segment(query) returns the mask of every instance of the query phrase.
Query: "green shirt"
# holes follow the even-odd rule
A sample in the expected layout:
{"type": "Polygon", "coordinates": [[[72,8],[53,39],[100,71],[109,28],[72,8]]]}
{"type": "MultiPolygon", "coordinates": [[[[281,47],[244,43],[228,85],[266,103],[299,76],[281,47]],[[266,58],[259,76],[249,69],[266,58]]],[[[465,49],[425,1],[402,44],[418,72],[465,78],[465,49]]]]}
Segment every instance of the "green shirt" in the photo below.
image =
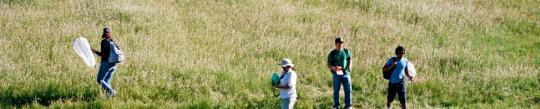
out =
{"type": "MultiPolygon", "coordinates": [[[[344,68],[346,67],[348,62],[346,62],[352,58],[350,52],[346,52],[346,49],[342,48],[338,51],[334,49],[329,54],[327,60],[328,65],[333,66],[342,66],[343,70],[347,73],[344,74],[346,75],[350,73],[348,68],[344,68]]],[[[335,73],[334,71],[333,73],[335,73]]]]}

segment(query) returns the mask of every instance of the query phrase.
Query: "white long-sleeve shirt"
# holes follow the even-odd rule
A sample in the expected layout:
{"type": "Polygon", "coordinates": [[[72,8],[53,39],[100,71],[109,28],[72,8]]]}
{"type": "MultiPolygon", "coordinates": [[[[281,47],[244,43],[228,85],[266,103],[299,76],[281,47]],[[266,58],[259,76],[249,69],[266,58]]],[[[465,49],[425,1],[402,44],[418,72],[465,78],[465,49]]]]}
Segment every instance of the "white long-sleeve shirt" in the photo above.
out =
{"type": "MultiPolygon", "coordinates": [[[[291,70],[289,72],[285,74],[283,78],[280,79],[280,86],[288,85],[291,88],[287,89],[281,88],[279,89],[280,97],[283,98],[293,98],[297,97],[296,88],[296,84],[297,76],[295,72],[291,70]]],[[[283,75],[283,74],[284,73],[280,74],[283,75]]]]}

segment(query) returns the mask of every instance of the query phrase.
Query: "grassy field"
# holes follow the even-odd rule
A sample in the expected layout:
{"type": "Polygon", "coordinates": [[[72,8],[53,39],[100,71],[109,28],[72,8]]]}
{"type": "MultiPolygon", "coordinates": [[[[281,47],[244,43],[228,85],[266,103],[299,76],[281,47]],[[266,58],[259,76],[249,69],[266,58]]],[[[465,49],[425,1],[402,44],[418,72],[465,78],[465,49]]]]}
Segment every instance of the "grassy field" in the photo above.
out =
{"type": "MultiPolygon", "coordinates": [[[[277,65],[281,58],[291,58],[296,65],[298,76],[298,89],[299,99],[296,108],[329,108],[332,104],[331,76],[325,66],[326,56],[333,47],[333,38],[343,36],[353,56],[353,105],[358,108],[384,108],[387,83],[382,77],[381,68],[386,59],[392,55],[395,47],[401,45],[406,46],[408,59],[414,62],[419,72],[416,83],[408,84],[409,103],[416,108],[540,108],[540,1],[536,0],[175,0],[0,0],[0,104],[0,108],[42,108],[46,107],[59,108],[278,108],[277,90],[270,87],[270,72],[281,70],[277,65]],[[127,55],[127,60],[119,66],[112,83],[119,95],[113,98],[107,98],[101,95],[96,79],[98,68],[87,67],[74,51],[71,45],[74,39],[81,36],[87,37],[94,48],[98,48],[102,27],[110,26],[116,39],[127,55]]],[[[393,107],[397,107],[399,103],[394,101],[393,107]]]]}

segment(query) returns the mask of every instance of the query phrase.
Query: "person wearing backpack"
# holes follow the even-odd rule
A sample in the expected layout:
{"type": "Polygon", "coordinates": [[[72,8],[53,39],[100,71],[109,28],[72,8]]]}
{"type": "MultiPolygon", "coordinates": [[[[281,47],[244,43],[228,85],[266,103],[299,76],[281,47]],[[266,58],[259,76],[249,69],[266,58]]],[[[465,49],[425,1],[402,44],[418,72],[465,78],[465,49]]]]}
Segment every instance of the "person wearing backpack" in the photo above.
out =
{"type": "Polygon", "coordinates": [[[101,62],[98,73],[97,78],[97,83],[102,87],[105,92],[105,95],[111,97],[116,95],[116,91],[114,90],[110,84],[110,83],[115,72],[117,63],[119,62],[118,59],[118,55],[122,55],[122,60],[123,58],[123,53],[121,54],[117,54],[120,52],[118,46],[114,40],[113,41],[112,36],[111,29],[107,27],[103,29],[103,31],[101,45],[101,52],[94,49],[92,49],[93,52],[99,56],[101,56],[101,62]],[[116,61],[111,61],[113,60],[118,60],[116,61]]]}
{"type": "Polygon", "coordinates": [[[333,80],[333,99],[334,103],[333,107],[338,109],[340,105],[339,100],[339,93],[341,86],[342,84],[344,88],[345,98],[345,108],[348,109],[352,107],[352,94],[351,96],[352,90],[352,84],[350,75],[351,67],[351,59],[352,57],[349,51],[343,47],[344,43],[343,38],[339,37],[335,39],[335,49],[330,52],[327,58],[327,66],[332,74],[333,80]]]}
{"type": "Polygon", "coordinates": [[[409,65],[408,59],[405,58],[405,48],[401,46],[398,46],[395,50],[395,55],[397,56],[389,58],[383,68],[383,72],[386,80],[387,78],[388,80],[388,87],[387,104],[387,108],[390,108],[391,103],[394,99],[396,94],[398,95],[401,106],[402,109],[406,109],[407,108],[406,103],[406,90],[405,85],[404,76],[408,76],[411,81],[413,80],[413,76],[409,74],[409,72],[407,69],[408,63],[409,65]]]}
{"type": "Polygon", "coordinates": [[[294,70],[294,65],[290,59],[285,58],[281,60],[280,66],[281,66],[283,70],[280,75],[280,79],[279,84],[275,85],[274,87],[279,89],[279,94],[281,101],[281,109],[293,109],[296,101],[297,100],[296,85],[297,76],[295,71],[294,70]]]}

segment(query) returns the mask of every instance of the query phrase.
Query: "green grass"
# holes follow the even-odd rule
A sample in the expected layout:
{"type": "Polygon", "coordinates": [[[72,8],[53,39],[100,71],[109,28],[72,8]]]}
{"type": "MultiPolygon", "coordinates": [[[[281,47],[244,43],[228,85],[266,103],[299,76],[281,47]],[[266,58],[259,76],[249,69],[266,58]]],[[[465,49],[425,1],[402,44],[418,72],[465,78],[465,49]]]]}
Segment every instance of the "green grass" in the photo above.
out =
{"type": "MultiPolygon", "coordinates": [[[[443,1],[419,0],[338,0],[333,1],[317,0],[225,0],[221,1],[173,0],[150,1],[144,0],[81,0],[77,1],[55,0],[0,0],[0,50],[0,99],[0,108],[210,108],[279,108],[278,92],[269,85],[270,73],[281,70],[277,65],[281,58],[293,59],[299,77],[297,90],[299,97],[296,108],[329,108],[332,104],[331,76],[325,66],[326,56],[333,47],[333,39],[337,36],[343,36],[353,56],[353,105],[358,108],[384,108],[387,83],[381,76],[381,66],[399,44],[407,48],[407,57],[417,66],[418,76],[414,84],[408,84],[408,102],[416,108],[540,108],[540,39],[540,2],[536,0],[465,0],[443,1]],[[98,48],[101,30],[105,26],[113,27],[113,35],[127,55],[127,60],[119,66],[112,83],[119,95],[113,98],[103,97],[95,80],[98,68],[88,68],[72,49],[72,41],[79,36],[86,36],[93,47],[98,48]]],[[[396,101],[393,106],[399,106],[396,101]]]]}

